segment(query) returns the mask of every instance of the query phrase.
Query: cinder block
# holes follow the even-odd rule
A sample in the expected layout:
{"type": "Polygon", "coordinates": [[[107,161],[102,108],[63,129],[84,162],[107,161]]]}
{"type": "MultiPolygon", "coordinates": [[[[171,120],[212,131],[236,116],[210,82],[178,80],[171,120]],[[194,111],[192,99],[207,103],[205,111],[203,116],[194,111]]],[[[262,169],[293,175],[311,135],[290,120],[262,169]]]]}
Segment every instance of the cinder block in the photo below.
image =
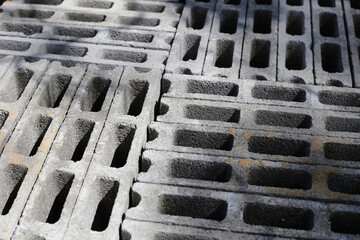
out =
{"type": "Polygon", "coordinates": [[[312,86],[299,84],[295,84],[283,82],[272,82],[248,80],[239,81],[231,78],[225,79],[212,77],[196,76],[165,74],[162,81],[162,90],[163,96],[174,98],[180,98],[199,99],[217,101],[263,104],[271,105],[296,107],[318,109],[324,109],[338,111],[358,112],[360,104],[360,92],[354,88],[341,88],[333,86],[312,86]]]}
{"type": "Polygon", "coordinates": [[[242,56],[242,60],[240,74],[241,79],[265,80],[272,81],[276,81],[276,77],[278,33],[278,12],[279,8],[278,1],[272,0],[259,0],[257,1],[249,1],[247,16],[246,26],[245,30],[244,49],[242,56]]]}
{"type": "Polygon", "coordinates": [[[132,220],[157,222],[202,228],[244,233],[253,233],[274,236],[309,238],[320,238],[333,239],[346,238],[355,239],[359,229],[353,220],[358,219],[360,215],[360,206],[328,203],[324,204],[318,202],[293,199],[276,198],[253,195],[195,189],[153,184],[135,183],[133,187],[132,203],[135,207],[128,210],[125,217],[132,220]]]}
{"type": "Polygon", "coordinates": [[[86,25],[109,27],[117,27],[137,29],[154,30],[174,32],[179,21],[180,14],[184,5],[175,3],[137,2],[130,1],[126,2],[122,1],[115,1],[112,5],[105,1],[97,1],[93,2],[85,1],[69,1],[65,1],[59,6],[43,4],[44,5],[32,4],[13,3],[5,4],[2,8],[3,12],[0,14],[0,18],[24,20],[32,22],[44,22],[86,25]]]}
{"type": "Polygon", "coordinates": [[[138,180],[139,182],[190,187],[198,189],[255,194],[287,198],[300,198],[317,201],[329,201],[347,204],[358,204],[359,200],[359,191],[357,187],[360,180],[360,176],[357,169],[345,168],[339,169],[339,167],[310,165],[282,162],[275,162],[257,159],[243,158],[232,158],[228,157],[168,152],[145,151],[142,157],[142,171],[139,175],[138,180]]]}
{"type": "Polygon", "coordinates": [[[256,130],[243,130],[232,128],[217,126],[205,126],[176,124],[152,123],[149,128],[148,137],[148,141],[146,145],[146,149],[164,151],[173,151],[181,153],[192,153],[219,156],[249,158],[285,162],[293,162],[314,165],[327,165],[340,167],[359,168],[360,166],[357,156],[360,151],[359,139],[351,138],[310,135],[291,134],[280,132],[268,132],[256,130]]]}
{"type": "MultiPolygon", "coordinates": [[[[125,219],[122,225],[122,239],[127,240],[145,240],[168,239],[206,239],[217,240],[224,239],[235,240],[239,239],[252,240],[258,239],[262,240],[269,239],[274,239],[274,237],[269,237],[257,235],[250,234],[236,233],[225,231],[213,230],[209,230],[197,228],[163,224],[159,223],[147,222],[136,221],[130,220],[125,219]]],[[[278,237],[275,239],[284,239],[278,237]]]]}
{"type": "Polygon", "coordinates": [[[138,67],[143,68],[164,68],[164,63],[167,57],[167,51],[139,49],[124,47],[99,45],[83,43],[65,43],[61,41],[57,41],[38,39],[27,39],[15,37],[6,37],[2,36],[0,39],[0,54],[11,55],[29,56],[33,57],[51,59],[62,61],[66,63],[73,61],[74,62],[78,61],[98,64],[121,65],[138,67]]]}
{"type": "Polygon", "coordinates": [[[214,18],[214,22],[212,26],[207,54],[203,71],[203,75],[223,77],[232,77],[237,78],[239,77],[240,65],[244,35],[247,6],[247,1],[243,1],[237,5],[232,5],[221,3],[217,4],[214,18]]]}
{"type": "Polygon", "coordinates": [[[117,28],[117,29],[107,27],[87,26],[83,26],[79,25],[75,26],[70,26],[65,24],[47,23],[38,22],[34,23],[28,23],[24,24],[24,22],[5,19],[0,19],[0,34],[10,36],[31,38],[40,39],[51,39],[61,41],[71,41],[84,43],[110,45],[114,45],[128,47],[140,48],[160,50],[170,50],[171,45],[170,44],[174,37],[174,33],[166,32],[158,32],[142,30],[122,29],[117,28]]]}
{"type": "Polygon", "coordinates": [[[185,4],[173,45],[171,50],[166,68],[166,71],[171,73],[190,74],[201,75],[202,73],[204,63],[207,49],[210,31],[214,16],[215,8],[215,0],[211,0],[209,1],[189,1],[185,4]]]}
{"type": "Polygon", "coordinates": [[[345,33],[344,17],[341,2],[332,0],[330,1],[314,1],[312,4],[312,16],[313,28],[314,50],[315,76],[315,81],[317,85],[339,86],[352,87],[353,85],[348,53],[346,31],[345,33]]]}
{"type": "Polygon", "coordinates": [[[360,34],[360,18],[359,9],[360,7],[358,1],[348,0],[343,0],[344,8],[344,14],[346,18],[347,37],[348,43],[350,63],[350,67],[352,68],[352,75],[354,80],[353,83],[353,87],[360,88],[360,81],[359,68],[360,64],[359,57],[360,57],[359,52],[360,40],[359,42],[360,34]]]}
{"type": "Polygon", "coordinates": [[[177,99],[164,97],[161,101],[160,109],[160,113],[157,117],[158,122],[212,126],[220,126],[222,127],[258,130],[272,132],[283,132],[323,136],[344,137],[359,138],[360,119],[358,113],[340,112],[327,110],[272,106],[270,109],[268,105],[252,104],[246,104],[226,102],[183,99],[180,101],[177,99]]]}
{"type": "Polygon", "coordinates": [[[313,63],[312,40],[311,15],[310,0],[302,0],[297,2],[285,1],[279,1],[280,5],[279,6],[280,11],[279,15],[278,62],[277,68],[278,74],[277,81],[282,81],[314,85],[313,63]]]}

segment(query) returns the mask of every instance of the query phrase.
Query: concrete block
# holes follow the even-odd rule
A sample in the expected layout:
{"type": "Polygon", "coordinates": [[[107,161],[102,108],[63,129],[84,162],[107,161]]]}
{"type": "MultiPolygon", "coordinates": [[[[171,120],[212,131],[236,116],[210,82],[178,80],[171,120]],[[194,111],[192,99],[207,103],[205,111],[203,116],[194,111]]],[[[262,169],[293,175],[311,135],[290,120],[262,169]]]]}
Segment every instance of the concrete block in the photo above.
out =
{"type": "Polygon", "coordinates": [[[279,16],[279,28],[278,59],[277,74],[278,76],[277,81],[282,81],[314,85],[313,63],[312,40],[311,15],[310,0],[301,0],[303,1],[293,2],[279,1],[280,5],[279,6],[280,11],[279,16]]]}
{"type": "Polygon", "coordinates": [[[57,41],[38,39],[27,39],[15,37],[10,37],[0,36],[0,54],[4,54],[25,56],[29,56],[37,58],[41,58],[52,59],[62,61],[66,64],[70,62],[83,62],[101,64],[133,66],[143,68],[164,68],[164,63],[167,57],[167,51],[159,51],[124,47],[99,45],[83,43],[65,43],[61,41],[57,41]]]}
{"type": "Polygon", "coordinates": [[[272,81],[276,81],[276,77],[278,33],[278,18],[279,10],[278,1],[266,0],[267,1],[261,0],[257,1],[249,1],[245,33],[244,45],[245,46],[242,56],[242,60],[240,74],[241,79],[265,80],[272,81]]]}
{"type": "Polygon", "coordinates": [[[274,236],[309,238],[321,238],[334,239],[345,238],[355,239],[358,231],[357,225],[350,220],[359,218],[360,207],[355,205],[330,204],[322,204],[317,202],[294,199],[277,198],[254,195],[231,193],[170,186],[139,183],[134,183],[132,203],[134,207],[129,209],[126,214],[127,218],[132,220],[157,222],[202,228],[244,233],[253,233],[274,236]],[[346,228],[344,222],[351,223],[346,228]]]}
{"type": "Polygon", "coordinates": [[[315,81],[317,85],[341,86],[352,87],[353,85],[349,60],[344,20],[344,14],[342,10],[341,2],[337,1],[320,1],[320,3],[315,1],[312,6],[313,37],[314,41],[314,50],[315,76],[315,81]]]}

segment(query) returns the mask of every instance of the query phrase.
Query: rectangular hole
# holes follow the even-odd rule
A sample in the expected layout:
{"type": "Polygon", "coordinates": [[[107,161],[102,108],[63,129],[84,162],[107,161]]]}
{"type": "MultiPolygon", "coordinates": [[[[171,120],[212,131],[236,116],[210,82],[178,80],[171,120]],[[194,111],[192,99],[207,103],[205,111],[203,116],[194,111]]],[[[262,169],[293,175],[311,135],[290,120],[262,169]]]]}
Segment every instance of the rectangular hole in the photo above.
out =
{"type": "Polygon", "coordinates": [[[347,212],[335,212],[330,216],[331,228],[331,232],[350,234],[359,235],[360,233],[360,215],[359,213],[347,212]]]}
{"type": "Polygon", "coordinates": [[[62,99],[66,92],[71,81],[72,77],[71,75],[56,74],[52,76],[51,76],[50,80],[46,82],[46,85],[42,92],[38,101],[38,105],[49,108],[55,108],[59,106],[62,99]]]}
{"type": "Polygon", "coordinates": [[[350,0],[351,6],[351,8],[358,9],[360,9],[360,2],[357,0],[350,0]]]}
{"type": "Polygon", "coordinates": [[[231,67],[233,63],[234,45],[235,45],[234,41],[228,40],[217,40],[216,45],[216,51],[215,62],[215,66],[219,68],[231,68],[231,67]]]}
{"type": "Polygon", "coordinates": [[[248,141],[248,151],[256,153],[274,155],[290,156],[299,157],[308,157],[310,154],[310,143],[303,140],[291,139],[268,137],[252,136],[248,141]]]}
{"type": "Polygon", "coordinates": [[[252,97],[259,99],[271,100],[288,101],[301,102],[305,102],[306,100],[306,94],[305,90],[297,88],[279,87],[275,86],[259,85],[255,85],[252,89],[252,97]]]}
{"type": "Polygon", "coordinates": [[[224,0],[224,3],[230,5],[240,5],[241,4],[241,0],[224,0]]]}
{"type": "Polygon", "coordinates": [[[300,128],[309,129],[312,125],[312,118],[310,115],[285,112],[271,111],[261,110],[259,110],[255,112],[255,120],[256,124],[261,125],[277,126],[295,128],[300,128]]]}
{"type": "Polygon", "coordinates": [[[78,57],[82,57],[85,56],[88,50],[86,47],[81,47],[71,46],[56,44],[46,44],[45,46],[46,52],[47,54],[62,55],[78,57]]]}
{"type": "Polygon", "coordinates": [[[300,189],[307,190],[312,188],[312,175],[308,171],[302,170],[287,169],[283,168],[261,167],[254,167],[249,170],[248,176],[248,183],[251,185],[263,186],[284,188],[295,189],[300,189]]]}
{"type": "Polygon", "coordinates": [[[187,92],[196,94],[195,93],[212,95],[229,96],[235,97],[237,96],[239,91],[239,87],[237,84],[226,82],[216,82],[204,81],[190,80],[187,85],[187,92]]]}
{"type": "Polygon", "coordinates": [[[100,232],[106,230],[110,221],[110,219],[114,203],[118,193],[119,188],[119,184],[120,185],[118,181],[114,181],[107,179],[101,179],[99,184],[98,185],[98,190],[97,194],[101,199],[98,204],[91,228],[92,231],[98,231],[100,232]]]}
{"type": "Polygon", "coordinates": [[[89,22],[101,22],[105,21],[106,16],[104,15],[95,14],[81,13],[66,13],[66,19],[70,21],[74,21],[89,22]]]}
{"type": "Polygon", "coordinates": [[[304,26],[305,18],[304,13],[300,11],[289,11],[287,15],[286,26],[286,33],[292,35],[303,35],[305,31],[305,24],[304,26]]]}
{"type": "Polygon", "coordinates": [[[150,82],[141,80],[133,79],[134,80],[130,80],[128,86],[127,84],[126,94],[121,95],[123,96],[122,105],[122,113],[127,115],[134,116],[138,116],[141,114],[146,98],[147,94],[149,90],[149,83],[150,82]]]}
{"type": "Polygon", "coordinates": [[[343,72],[343,67],[342,58],[341,47],[337,44],[328,43],[324,43],[322,44],[321,45],[321,53],[322,67],[324,71],[331,73],[339,73],[343,72]]]}
{"type": "Polygon", "coordinates": [[[271,30],[272,20],[272,11],[268,10],[255,10],[254,14],[253,25],[253,32],[256,33],[266,34],[271,33],[272,29],[271,30]]]}
{"type": "Polygon", "coordinates": [[[182,61],[195,60],[196,60],[198,53],[199,48],[201,40],[201,36],[191,34],[187,34],[184,38],[182,43],[183,43],[180,50],[181,50],[182,61]]]}
{"type": "Polygon", "coordinates": [[[187,130],[177,130],[175,135],[174,144],[177,146],[208,149],[231,151],[233,147],[234,137],[233,135],[224,133],[206,132],[187,130]]]}
{"type": "Polygon", "coordinates": [[[64,1],[62,0],[25,0],[24,2],[27,4],[34,4],[49,5],[58,5],[62,3],[64,1]]]}
{"type": "Polygon", "coordinates": [[[63,144],[58,154],[61,155],[58,157],[64,160],[71,160],[76,162],[81,160],[85,152],[93,130],[95,123],[91,121],[82,119],[76,119],[74,122],[68,123],[68,128],[64,135],[63,144]]]}
{"type": "Polygon", "coordinates": [[[228,205],[226,201],[212,198],[208,198],[199,196],[194,196],[168,195],[160,195],[159,205],[160,207],[160,213],[163,214],[177,216],[182,216],[194,218],[206,219],[220,221],[226,218],[227,213],[227,209],[228,205]]]}
{"type": "Polygon", "coordinates": [[[251,225],[258,225],[291,229],[305,230],[309,230],[313,229],[314,225],[314,213],[310,210],[299,208],[285,206],[271,205],[260,203],[247,203],[244,208],[243,215],[244,222],[251,225]]]}
{"type": "Polygon", "coordinates": [[[330,117],[326,117],[325,123],[327,131],[331,131],[350,132],[360,132],[360,119],[354,118],[331,117],[330,117]]]}
{"type": "Polygon", "coordinates": [[[356,14],[354,15],[353,16],[353,20],[354,26],[355,36],[358,38],[360,38],[360,15],[356,14]]]}
{"type": "Polygon", "coordinates": [[[0,40],[0,49],[4,50],[13,51],[23,51],[21,52],[28,50],[30,48],[31,44],[30,42],[24,42],[8,40],[0,40]]]}
{"type": "Polygon", "coordinates": [[[52,118],[43,116],[39,114],[36,114],[38,115],[31,117],[25,126],[25,127],[14,149],[14,152],[21,154],[25,156],[34,156],[37,152],[48,129],[52,121],[52,118]]]}
{"type": "Polygon", "coordinates": [[[256,68],[265,68],[269,67],[270,53],[270,48],[271,44],[269,40],[264,40],[254,39],[252,42],[251,47],[250,66],[256,68]]]}
{"type": "Polygon", "coordinates": [[[224,33],[232,34],[236,33],[238,25],[238,21],[239,13],[237,10],[233,10],[225,9],[221,11],[220,22],[220,27],[219,32],[224,33]]]}
{"type": "Polygon", "coordinates": [[[81,99],[80,106],[81,111],[86,111],[97,112],[101,111],[104,101],[105,101],[108,90],[111,84],[111,80],[100,77],[93,77],[88,84],[87,88],[87,92],[83,95],[81,99]]]}
{"type": "Polygon", "coordinates": [[[196,180],[222,182],[224,183],[230,181],[232,174],[232,166],[226,163],[203,161],[192,160],[180,159],[175,159],[170,161],[170,176],[173,178],[194,179],[196,180]]]}
{"type": "Polygon", "coordinates": [[[191,9],[191,11],[190,16],[187,17],[186,22],[186,26],[187,28],[191,28],[199,30],[203,28],[205,24],[207,15],[207,9],[199,6],[193,6],[191,9]]]}
{"type": "Polygon", "coordinates": [[[28,84],[34,73],[34,72],[28,69],[22,68],[18,68],[13,74],[12,72],[10,76],[6,76],[5,75],[6,79],[2,78],[2,84],[3,84],[0,88],[0,101],[5,102],[14,102],[18,100],[21,96],[23,92],[28,84]]]}
{"type": "Polygon", "coordinates": [[[351,174],[335,173],[331,173],[328,175],[327,182],[328,186],[331,191],[343,193],[348,194],[355,194],[359,195],[360,193],[360,187],[359,189],[360,183],[360,175],[356,174],[351,174]]]}
{"type": "Polygon", "coordinates": [[[0,129],[2,128],[5,123],[5,122],[7,119],[9,115],[10,114],[6,111],[2,110],[0,110],[0,129]]]}
{"type": "Polygon", "coordinates": [[[80,7],[91,8],[106,9],[110,9],[113,5],[114,3],[112,1],[108,1],[90,0],[81,0],[83,1],[79,1],[78,6],[80,7]]]}
{"type": "Polygon", "coordinates": [[[302,6],[303,4],[303,0],[287,0],[286,4],[292,6],[302,6]]]}
{"type": "Polygon", "coordinates": [[[132,33],[117,31],[110,31],[110,38],[114,40],[130,42],[138,42],[151,43],[154,37],[154,35],[152,34],[132,33]]]}
{"type": "Polygon", "coordinates": [[[271,5],[272,4],[272,0],[255,0],[255,3],[259,5],[271,5]]]}
{"type": "Polygon", "coordinates": [[[156,18],[152,18],[134,17],[128,17],[122,16],[120,17],[119,18],[119,23],[125,25],[145,26],[152,27],[158,26],[160,22],[160,20],[156,18]]]}
{"type": "Polygon", "coordinates": [[[323,104],[330,105],[334,105],[352,107],[360,107],[360,94],[358,93],[337,92],[328,91],[323,91],[319,92],[319,101],[323,104]]]}
{"type": "Polygon", "coordinates": [[[240,110],[232,108],[222,108],[209,106],[193,105],[187,105],[185,111],[185,117],[190,119],[203,120],[214,121],[227,122],[238,123],[240,119],[240,110]]]}
{"type": "Polygon", "coordinates": [[[155,4],[148,4],[132,2],[130,2],[126,4],[127,8],[127,10],[131,11],[148,12],[160,13],[164,11],[165,7],[166,6],[155,4]]]}
{"type": "Polygon", "coordinates": [[[335,0],[318,0],[318,2],[319,6],[324,7],[336,7],[335,0]]]}
{"type": "Polygon", "coordinates": [[[102,58],[104,59],[111,60],[128,62],[143,63],[146,61],[148,56],[147,53],[141,52],[136,52],[120,50],[106,49],[104,51],[103,49],[103,54],[102,58]]]}
{"type": "Polygon", "coordinates": [[[325,37],[333,37],[335,38],[339,36],[339,31],[338,27],[337,14],[325,12],[320,14],[320,34],[325,37]]]}
{"type": "Polygon", "coordinates": [[[43,29],[43,27],[39,25],[22,24],[10,23],[2,23],[0,29],[2,30],[0,31],[13,32],[20,32],[27,36],[33,35],[39,33],[41,33],[43,29]]]}
{"type": "Polygon", "coordinates": [[[92,38],[96,36],[97,32],[97,30],[91,29],[82,28],[66,27],[55,27],[53,31],[54,36],[55,35],[72,37],[83,38],[92,38]]]}
{"type": "Polygon", "coordinates": [[[324,143],[323,150],[324,148],[324,154],[327,159],[337,160],[348,161],[356,161],[356,162],[360,161],[359,157],[360,155],[360,145],[356,144],[348,144],[338,143],[326,142],[328,143],[324,143]]]}
{"type": "Polygon", "coordinates": [[[112,151],[112,158],[111,162],[110,167],[116,168],[120,168],[125,166],[127,162],[128,155],[130,151],[134,137],[136,128],[137,127],[133,126],[120,125],[116,127],[115,138],[113,142],[117,145],[115,151],[112,151]]]}
{"type": "Polygon", "coordinates": [[[220,239],[215,238],[198,235],[179,234],[172,233],[169,233],[159,232],[161,233],[156,233],[155,236],[154,240],[218,240],[220,239]]]}
{"type": "Polygon", "coordinates": [[[34,217],[37,221],[44,222],[52,224],[56,223],[61,218],[61,214],[67,198],[69,192],[75,176],[74,174],[63,171],[56,170],[49,175],[47,179],[46,184],[42,189],[41,194],[38,198],[38,201],[36,201],[37,207],[33,208],[35,212],[34,217]]]}
{"type": "Polygon", "coordinates": [[[10,164],[6,166],[6,168],[2,170],[1,176],[2,176],[0,183],[1,192],[0,197],[0,205],[1,215],[7,215],[11,209],[14,202],[17,196],[18,192],[27,173],[28,169],[25,167],[20,165],[10,164]]]}
{"type": "Polygon", "coordinates": [[[43,19],[47,19],[54,15],[54,13],[53,11],[49,11],[31,10],[22,9],[18,9],[13,11],[10,13],[10,16],[14,17],[25,18],[30,18],[43,19]]]}
{"type": "Polygon", "coordinates": [[[287,45],[286,52],[286,68],[290,70],[304,70],[306,67],[306,62],[305,43],[301,42],[290,41],[287,45]]]}

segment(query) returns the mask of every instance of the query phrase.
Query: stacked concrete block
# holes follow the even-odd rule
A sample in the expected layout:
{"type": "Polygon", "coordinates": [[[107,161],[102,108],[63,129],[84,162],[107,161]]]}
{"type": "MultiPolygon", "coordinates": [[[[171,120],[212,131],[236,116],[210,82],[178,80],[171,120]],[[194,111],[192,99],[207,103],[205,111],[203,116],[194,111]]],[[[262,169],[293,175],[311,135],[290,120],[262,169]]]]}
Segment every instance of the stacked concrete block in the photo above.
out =
{"type": "Polygon", "coordinates": [[[277,77],[276,75],[278,38],[278,24],[279,4],[277,0],[257,0],[255,1],[249,1],[246,23],[244,45],[245,45],[242,57],[240,76],[241,79],[250,79],[261,80],[276,81],[277,77]]]}
{"type": "Polygon", "coordinates": [[[194,99],[217,101],[261,104],[292,107],[333,110],[337,111],[358,112],[360,105],[360,91],[355,88],[341,88],[333,86],[314,86],[281,82],[272,82],[249,80],[237,81],[239,80],[229,78],[225,79],[212,77],[196,76],[165,74],[163,78],[162,91],[164,97],[194,99]]]}
{"type": "MultiPolygon", "coordinates": [[[[235,240],[239,239],[250,240],[261,239],[259,240],[275,239],[272,237],[267,237],[258,235],[239,233],[234,233],[226,231],[213,230],[209,230],[197,228],[163,224],[162,223],[146,222],[129,220],[125,220],[122,226],[122,240],[139,240],[180,239],[204,239],[219,240],[224,239],[235,240]],[[143,231],[139,231],[140,228],[143,231]]],[[[282,238],[275,238],[278,239],[284,239],[282,238]]]]}
{"type": "Polygon", "coordinates": [[[360,44],[359,40],[360,36],[360,6],[357,1],[349,0],[343,0],[344,8],[344,13],[346,17],[347,36],[348,42],[350,65],[352,68],[353,79],[354,79],[353,83],[353,87],[360,88],[360,79],[359,70],[360,65],[359,56],[360,58],[359,52],[359,48],[360,44]]]}
{"type": "Polygon", "coordinates": [[[183,13],[181,17],[176,35],[169,57],[166,68],[166,71],[171,73],[190,74],[201,75],[205,59],[208,43],[210,31],[213,20],[215,9],[215,0],[211,0],[207,2],[197,1],[187,1],[184,7],[183,13]]]}
{"type": "Polygon", "coordinates": [[[222,127],[259,130],[273,132],[283,132],[304,134],[320,136],[347,137],[356,138],[360,138],[360,119],[358,113],[344,112],[325,110],[275,106],[269,107],[269,105],[235,103],[227,102],[216,102],[212,101],[184,99],[182,100],[170,98],[161,98],[160,114],[157,118],[157,121],[161,122],[183,124],[189,124],[203,126],[222,126],[222,127]]]}
{"type": "Polygon", "coordinates": [[[170,50],[171,44],[170,44],[174,36],[174,33],[168,32],[159,32],[139,30],[116,28],[83,26],[79,25],[75,26],[69,26],[62,24],[37,22],[35,23],[28,23],[24,24],[24,22],[5,19],[0,19],[0,34],[6,36],[24,37],[28,38],[43,39],[49,39],[61,41],[79,42],[84,43],[97,44],[100,42],[104,45],[115,45],[128,47],[163,50],[170,50]]]}
{"type": "Polygon", "coordinates": [[[214,21],[212,26],[207,54],[203,71],[203,75],[209,76],[230,77],[238,78],[240,69],[241,57],[243,43],[245,24],[247,9],[247,1],[235,2],[221,1],[217,3],[214,21]]]}
{"type": "Polygon", "coordinates": [[[135,183],[133,189],[133,203],[136,207],[128,210],[126,216],[131,220],[160,222],[170,224],[184,225],[206,229],[216,229],[233,232],[259,234],[271,236],[292,237],[310,239],[315,238],[338,239],[343,238],[356,239],[359,232],[356,221],[360,215],[360,208],[356,205],[350,205],[330,203],[326,204],[308,200],[288,199],[228,192],[222,192],[198,189],[140,183],[135,183]]]}
{"type": "Polygon", "coordinates": [[[312,41],[311,14],[310,0],[299,0],[297,1],[279,1],[279,24],[278,63],[277,67],[278,75],[277,81],[289,82],[307,84],[314,84],[313,64],[312,41]]]}
{"type": "Polygon", "coordinates": [[[64,1],[64,6],[60,5],[58,6],[54,5],[42,4],[8,3],[4,4],[0,18],[25,20],[30,22],[37,21],[55,23],[84,25],[110,27],[119,27],[126,28],[174,32],[178,23],[183,4],[166,3],[146,2],[142,3],[137,1],[136,3],[119,1],[115,2],[113,5],[109,5],[107,1],[100,2],[76,1],[64,1]]]}
{"type": "Polygon", "coordinates": [[[341,1],[323,1],[320,0],[312,2],[312,16],[313,28],[314,50],[315,76],[315,83],[318,85],[325,85],[343,87],[341,86],[352,87],[353,85],[351,70],[349,60],[347,44],[347,40],[344,21],[344,15],[341,1]]]}
{"type": "MultiPolygon", "coordinates": [[[[10,239],[17,225],[25,205],[29,206],[28,197],[35,183],[56,135],[61,125],[76,89],[85,70],[84,66],[79,66],[69,69],[62,68],[59,63],[52,63],[41,82],[29,104],[4,150],[1,159],[2,173],[6,174],[9,178],[2,179],[3,183],[7,190],[3,197],[2,201],[5,211],[1,217],[1,228],[7,231],[1,231],[1,239],[10,239]],[[49,96],[48,92],[54,93],[49,96]]],[[[52,192],[57,191],[61,184],[57,185],[57,178],[54,174],[55,178],[49,181],[53,181],[54,187],[46,190],[40,190],[44,183],[36,186],[40,187],[39,191],[34,193],[39,197],[29,205],[33,212],[32,217],[36,219],[40,222],[46,222],[46,210],[49,214],[49,204],[51,200],[52,192]],[[42,195],[38,195],[41,191],[42,195]]],[[[42,227],[31,225],[32,228],[42,231],[42,227]]],[[[39,64],[48,64],[42,60],[39,64]]],[[[42,178],[46,177],[42,174],[42,178]]]]}
{"type": "Polygon", "coordinates": [[[34,57],[58,60],[68,62],[83,62],[99,64],[133,66],[143,68],[158,68],[163,69],[168,52],[143,49],[131,48],[116,46],[97,45],[93,44],[56,41],[41,39],[26,39],[18,37],[14,37],[0,36],[0,54],[9,55],[29,56],[34,57]]]}

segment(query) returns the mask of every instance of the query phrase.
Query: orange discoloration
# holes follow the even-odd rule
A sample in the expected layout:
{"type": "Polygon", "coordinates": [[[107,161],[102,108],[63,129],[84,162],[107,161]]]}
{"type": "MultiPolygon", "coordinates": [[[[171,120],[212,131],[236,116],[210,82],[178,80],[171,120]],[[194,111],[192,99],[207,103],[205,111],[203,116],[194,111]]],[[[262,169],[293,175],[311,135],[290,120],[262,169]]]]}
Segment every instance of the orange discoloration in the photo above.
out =
{"type": "Polygon", "coordinates": [[[226,158],[225,161],[227,163],[231,163],[232,162],[232,158],[226,158]]]}
{"type": "Polygon", "coordinates": [[[52,127],[51,129],[51,133],[56,133],[56,127],[52,127]]]}
{"type": "Polygon", "coordinates": [[[8,227],[4,227],[3,230],[3,232],[9,232],[9,228],[8,227]]]}
{"type": "Polygon", "coordinates": [[[259,159],[258,161],[262,167],[263,166],[265,168],[266,168],[266,164],[261,160],[259,159]]]}
{"type": "Polygon", "coordinates": [[[290,164],[287,162],[282,162],[282,166],[285,167],[286,167],[290,164]]]}
{"type": "Polygon", "coordinates": [[[8,111],[9,115],[9,117],[10,119],[15,117],[15,116],[19,113],[15,110],[12,109],[8,111]]]}
{"type": "Polygon", "coordinates": [[[222,133],[222,130],[217,130],[217,133],[222,133]]]}
{"type": "Polygon", "coordinates": [[[256,131],[245,131],[243,134],[244,137],[249,138],[255,134],[256,134],[256,131]]]}
{"type": "Polygon", "coordinates": [[[243,160],[239,160],[237,164],[237,165],[242,168],[246,168],[255,160],[250,159],[241,159],[243,160]]]}
{"type": "Polygon", "coordinates": [[[274,137],[278,136],[278,133],[274,132],[269,132],[267,135],[267,137],[274,137]]]}
{"type": "Polygon", "coordinates": [[[229,133],[234,134],[235,133],[235,129],[233,128],[229,128],[229,133]]]}
{"type": "Polygon", "coordinates": [[[242,150],[243,147],[242,146],[238,146],[234,148],[236,149],[234,150],[238,151],[242,150]]]}
{"type": "Polygon", "coordinates": [[[336,142],[341,141],[342,138],[338,137],[330,137],[332,138],[328,138],[328,142],[336,142]]]}
{"type": "Polygon", "coordinates": [[[50,137],[46,138],[45,137],[41,143],[41,144],[38,148],[37,152],[46,153],[49,148],[50,144],[51,146],[52,138],[50,137]]]}
{"type": "Polygon", "coordinates": [[[311,142],[311,146],[310,150],[312,151],[323,152],[323,146],[324,140],[322,138],[318,137],[313,137],[315,138],[312,138],[311,142]]]}
{"type": "Polygon", "coordinates": [[[232,179],[230,180],[233,184],[238,186],[239,184],[236,180],[232,179]]]}
{"type": "Polygon", "coordinates": [[[53,114],[53,110],[51,109],[45,112],[47,113],[44,114],[48,115],[52,115],[53,114]]]}
{"type": "Polygon", "coordinates": [[[8,157],[7,159],[8,163],[15,164],[19,164],[21,162],[22,158],[23,157],[19,154],[14,153],[11,149],[8,153],[8,157]]]}

